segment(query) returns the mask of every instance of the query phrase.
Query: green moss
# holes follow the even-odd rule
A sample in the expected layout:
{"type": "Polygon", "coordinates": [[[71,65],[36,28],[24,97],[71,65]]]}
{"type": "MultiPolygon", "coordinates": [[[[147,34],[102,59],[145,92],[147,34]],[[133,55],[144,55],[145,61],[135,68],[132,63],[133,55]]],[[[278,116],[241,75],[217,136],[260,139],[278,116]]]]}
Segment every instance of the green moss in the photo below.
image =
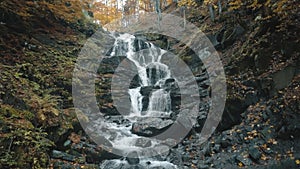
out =
{"type": "Polygon", "coordinates": [[[53,144],[50,140],[47,139],[47,133],[43,132],[43,130],[39,128],[35,128],[31,122],[34,118],[34,114],[28,111],[24,110],[20,110],[13,107],[9,105],[0,105],[0,121],[1,125],[0,130],[0,168],[46,168],[48,163],[48,159],[47,152],[53,144]]]}

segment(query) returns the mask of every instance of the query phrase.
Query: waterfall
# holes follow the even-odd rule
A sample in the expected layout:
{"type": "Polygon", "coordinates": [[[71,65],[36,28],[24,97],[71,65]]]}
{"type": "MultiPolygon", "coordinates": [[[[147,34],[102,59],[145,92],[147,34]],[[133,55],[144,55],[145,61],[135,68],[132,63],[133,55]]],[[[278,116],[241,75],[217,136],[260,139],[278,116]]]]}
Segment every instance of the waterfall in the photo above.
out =
{"type": "Polygon", "coordinates": [[[158,89],[157,91],[153,92],[150,98],[149,104],[149,108],[148,111],[151,112],[155,111],[162,112],[169,112],[171,109],[171,101],[170,94],[162,89],[158,89]]]}
{"type": "Polygon", "coordinates": [[[104,137],[110,141],[115,148],[128,153],[137,152],[138,157],[135,157],[139,160],[121,159],[108,160],[102,163],[100,167],[104,169],[108,169],[112,168],[116,169],[121,168],[130,168],[131,165],[134,168],[152,168],[161,167],[171,169],[177,169],[177,166],[164,160],[159,160],[156,158],[149,157],[147,158],[141,157],[144,147],[154,147],[159,144],[159,140],[148,139],[147,137],[135,134],[131,131],[133,124],[146,121],[156,121],[156,118],[161,118],[162,123],[168,125],[172,122],[171,120],[165,121],[160,117],[166,117],[171,115],[171,102],[170,91],[164,88],[166,80],[172,78],[171,73],[167,65],[161,63],[161,59],[166,52],[166,51],[157,47],[151,43],[139,40],[134,36],[126,33],[115,35],[115,42],[110,54],[110,57],[119,56],[124,56],[133,63],[137,70],[137,74],[140,80],[139,81],[138,87],[128,89],[131,105],[130,112],[122,118],[122,120],[126,119],[127,123],[114,123],[114,120],[109,120],[105,121],[105,126],[110,130],[105,132],[104,137]],[[150,91],[142,91],[146,89],[150,91]]]}
{"type": "Polygon", "coordinates": [[[129,90],[129,94],[131,99],[131,103],[132,113],[135,115],[139,115],[142,110],[142,102],[143,96],[139,93],[141,92],[139,92],[141,88],[139,86],[138,88],[130,89],[129,90]]]}

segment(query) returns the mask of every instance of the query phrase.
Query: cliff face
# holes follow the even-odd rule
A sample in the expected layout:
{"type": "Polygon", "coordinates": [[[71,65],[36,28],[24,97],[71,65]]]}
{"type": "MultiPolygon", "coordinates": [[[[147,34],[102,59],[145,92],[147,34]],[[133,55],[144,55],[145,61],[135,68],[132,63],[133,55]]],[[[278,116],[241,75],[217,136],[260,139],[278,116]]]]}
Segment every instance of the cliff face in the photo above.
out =
{"type": "MultiPolygon", "coordinates": [[[[81,4],[70,4],[63,1],[25,1],[12,0],[0,2],[0,52],[0,168],[35,168],[83,166],[85,162],[90,163],[98,163],[107,158],[114,158],[114,155],[104,152],[84,136],[74,113],[71,94],[72,86],[72,73],[77,55],[87,38],[91,36],[97,27],[81,12],[81,4]],[[60,151],[51,151],[55,149],[60,151]]],[[[296,168],[300,154],[299,140],[300,136],[300,100],[299,19],[299,12],[292,15],[285,20],[278,20],[274,19],[257,21],[255,15],[246,13],[238,16],[232,12],[224,13],[216,18],[215,23],[209,20],[206,9],[196,8],[187,15],[188,20],[196,24],[206,33],[220,53],[226,73],[228,86],[228,97],[222,121],[213,137],[203,145],[199,145],[197,139],[197,128],[173,152],[179,152],[179,157],[174,153],[170,155],[170,159],[180,158],[179,163],[190,168],[231,168],[247,166],[254,168],[265,165],[276,168],[296,168]]],[[[186,62],[192,62],[189,58],[189,51],[170,39],[168,44],[166,37],[151,38],[147,38],[163,48],[170,44],[173,51],[182,51],[186,62]]],[[[98,91],[100,102],[110,102],[106,92],[102,92],[110,87],[98,91]]],[[[100,78],[106,83],[111,76],[111,72],[108,68],[100,78]]],[[[111,105],[107,104],[103,108],[109,112],[111,105]]]]}

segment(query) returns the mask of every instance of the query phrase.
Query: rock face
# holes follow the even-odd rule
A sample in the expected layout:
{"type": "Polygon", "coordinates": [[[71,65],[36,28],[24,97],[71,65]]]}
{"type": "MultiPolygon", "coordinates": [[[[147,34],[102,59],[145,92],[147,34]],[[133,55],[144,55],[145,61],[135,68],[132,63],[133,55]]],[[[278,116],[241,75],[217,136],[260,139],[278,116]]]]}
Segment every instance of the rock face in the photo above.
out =
{"type": "Polygon", "coordinates": [[[138,122],[133,123],[132,128],[132,132],[138,135],[145,136],[154,136],[160,133],[166,129],[171,125],[173,124],[173,121],[171,120],[164,120],[160,118],[150,118],[150,117],[138,121],[138,122]]]}

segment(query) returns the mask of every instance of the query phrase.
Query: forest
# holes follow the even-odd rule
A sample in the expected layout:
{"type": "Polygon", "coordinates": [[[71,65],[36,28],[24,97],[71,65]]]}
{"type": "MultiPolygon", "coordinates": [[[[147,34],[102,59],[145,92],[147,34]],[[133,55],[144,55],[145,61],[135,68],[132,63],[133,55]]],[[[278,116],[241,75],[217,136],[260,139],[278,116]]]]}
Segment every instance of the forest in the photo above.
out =
{"type": "Polygon", "coordinates": [[[238,168],[261,169],[296,169],[300,167],[300,1],[296,0],[0,0],[0,169],[176,169],[231,169],[238,168]],[[163,34],[161,28],[175,33],[163,34]],[[220,102],[214,103],[214,98],[220,102]]]}

